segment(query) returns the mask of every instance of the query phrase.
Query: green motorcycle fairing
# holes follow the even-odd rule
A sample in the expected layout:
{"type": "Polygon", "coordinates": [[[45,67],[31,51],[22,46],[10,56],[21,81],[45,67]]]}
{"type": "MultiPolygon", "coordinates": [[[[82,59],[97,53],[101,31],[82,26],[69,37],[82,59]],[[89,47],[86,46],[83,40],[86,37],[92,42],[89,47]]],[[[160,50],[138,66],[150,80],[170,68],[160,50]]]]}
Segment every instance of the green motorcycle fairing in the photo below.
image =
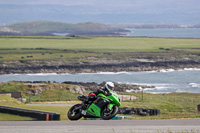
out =
{"type": "Polygon", "coordinates": [[[88,113],[93,116],[101,117],[100,116],[101,108],[100,108],[96,105],[95,104],[91,104],[90,107],[85,111],[88,113]]]}
{"type": "MultiPolygon", "coordinates": [[[[111,95],[107,96],[103,95],[105,94],[101,94],[97,95],[102,98],[101,99],[106,101],[107,102],[108,102],[109,107],[110,111],[112,109],[114,105],[119,106],[117,107],[121,106],[121,104],[119,100],[119,98],[117,94],[112,92],[111,90],[108,90],[111,95]]],[[[87,110],[84,110],[85,112],[91,115],[96,117],[100,117],[101,110],[102,108],[98,106],[93,103],[92,103],[87,110]]]]}

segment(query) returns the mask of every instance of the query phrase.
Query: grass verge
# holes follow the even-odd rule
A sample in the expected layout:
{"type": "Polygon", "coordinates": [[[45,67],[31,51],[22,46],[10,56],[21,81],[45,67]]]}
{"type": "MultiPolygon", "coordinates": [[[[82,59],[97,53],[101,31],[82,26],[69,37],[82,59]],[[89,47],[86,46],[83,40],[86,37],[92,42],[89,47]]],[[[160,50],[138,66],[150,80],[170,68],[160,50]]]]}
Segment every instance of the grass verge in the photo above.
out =
{"type": "MultiPolygon", "coordinates": [[[[200,100],[200,95],[198,94],[184,93],[161,94],[144,94],[144,97],[142,101],[140,93],[122,93],[120,94],[132,95],[136,96],[140,99],[130,101],[126,101],[122,102],[122,107],[140,108],[159,109],[161,110],[161,114],[156,116],[139,116],[135,115],[131,116],[135,118],[132,119],[181,119],[190,118],[200,118],[200,113],[198,113],[197,109],[197,105],[200,103],[199,98],[200,100]]],[[[14,99],[7,96],[0,96],[0,105],[10,106],[15,107],[30,109],[45,111],[55,112],[61,114],[61,120],[68,120],[67,115],[67,111],[68,111],[70,107],[66,107],[48,106],[32,106],[26,105],[17,101],[14,99]]],[[[45,102],[44,104],[50,103],[57,104],[73,104],[80,103],[80,101],[72,101],[68,102],[59,101],[55,102],[45,102]]],[[[39,102],[39,104],[43,104],[43,102],[39,102]]],[[[33,102],[36,103],[38,102],[33,102]]]]}
{"type": "Polygon", "coordinates": [[[21,61],[48,60],[56,60],[72,62],[91,61],[91,57],[95,57],[94,61],[98,58],[103,58],[120,59],[129,58],[129,59],[139,56],[143,57],[145,55],[148,57],[156,58],[156,55],[162,56],[163,59],[166,55],[170,56],[171,55],[182,54],[182,56],[177,55],[176,59],[182,58],[183,55],[187,57],[192,58],[199,58],[198,53],[200,52],[199,49],[200,39],[187,39],[165,38],[156,38],[134,37],[96,37],[84,38],[86,37],[78,38],[63,37],[47,36],[0,36],[0,57],[1,55],[0,61],[21,61]]]}
{"type": "Polygon", "coordinates": [[[160,94],[154,94],[144,93],[142,99],[142,93],[120,93],[122,94],[138,96],[136,97],[140,98],[135,100],[130,101],[126,101],[122,103],[122,106],[125,107],[143,108],[156,109],[160,109],[161,113],[160,115],[156,116],[148,116],[142,117],[138,116],[134,116],[136,120],[137,119],[166,119],[185,118],[200,118],[200,113],[198,113],[197,106],[198,105],[200,104],[200,95],[196,93],[180,93],[160,94]]]}

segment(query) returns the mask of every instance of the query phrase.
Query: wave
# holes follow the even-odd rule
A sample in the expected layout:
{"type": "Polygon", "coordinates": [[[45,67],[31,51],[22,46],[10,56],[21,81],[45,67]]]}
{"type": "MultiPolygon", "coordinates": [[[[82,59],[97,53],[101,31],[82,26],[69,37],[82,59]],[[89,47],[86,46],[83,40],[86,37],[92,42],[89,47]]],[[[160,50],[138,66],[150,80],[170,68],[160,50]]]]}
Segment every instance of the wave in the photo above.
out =
{"type": "Polygon", "coordinates": [[[151,86],[155,86],[155,88],[147,87],[142,89],[141,87],[139,90],[126,90],[126,92],[142,92],[143,89],[143,92],[148,93],[155,94],[168,93],[177,92],[178,88],[176,85],[177,84],[174,84],[160,83],[161,84],[155,83],[156,84],[152,83],[154,84],[144,83],[130,83],[133,85],[144,85],[151,86]]]}
{"type": "Polygon", "coordinates": [[[174,92],[147,92],[145,93],[156,94],[169,94],[174,92]]]}
{"type": "Polygon", "coordinates": [[[136,90],[130,89],[132,90],[126,90],[126,92],[141,92],[141,90],[136,90]]]}
{"type": "Polygon", "coordinates": [[[104,72],[90,73],[77,73],[80,74],[94,74],[107,75],[113,75],[122,74],[126,74],[131,75],[137,73],[142,73],[140,72],[145,73],[143,72],[148,73],[157,72],[159,71],[137,71],[139,72],[131,71],[122,71],[118,72],[104,72]]]}
{"type": "Polygon", "coordinates": [[[136,85],[141,85],[154,86],[160,87],[165,86],[165,87],[169,86],[173,86],[177,84],[167,83],[147,83],[143,82],[145,83],[140,82],[142,83],[136,82],[116,82],[119,84],[123,84],[136,85]]]}
{"type": "MultiPolygon", "coordinates": [[[[156,71],[154,72],[168,72],[181,71],[185,71],[183,70],[188,71],[200,71],[200,68],[185,68],[183,69],[178,70],[172,69],[164,69],[156,71]]],[[[151,72],[151,71],[150,70],[150,72],[151,72]]],[[[152,70],[152,72],[153,72],[153,71],[152,70]]]]}
{"type": "Polygon", "coordinates": [[[95,74],[101,74],[106,75],[109,74],[107,75],[112,74],[129,74],[133,72],[122,71],[120,72],[99,72],[95,74]]]}
{"type": "Polygon", "coordinates": [[[182,70],[189,70],[187,71],[191,70],[195,70],[200,71],[200,68],[185,68],[182,70]]]}
{"type": "Polygon", "coordinates": [[[200,88],[200,84],[196,83],[189,83],[189,87],[190,86],[194,88],[200,88]]]}
{"type": "MultiPolygon", "coordinates": [[[[163,73],[167,72],[182,71],[186,70],[187,71],[192,71],[192,70],[196,71],[200,71],[200,68],[186,68],[178,70],[172,69],[163,69],[159,70],[147,71],[142,71],[136,72],[132,71],[128,71],[114,72],[99,72],[95,74],[106,74],[104,75],[109,74],[131,74],[145,72],[146,73],[150,73],[163,72],[163,73]]],[[[91,73],[86,73],[89,74],[91,73]]]]}
{"type": "MultiPolygon", "coordinates": [[[[165,69],[154,71],[156,70],[150,71],[139,71],[139,72],[129,71],[113,72],[105,72],[89,73],[77,73],[78,75],[85,74],[95,74],[110,75],[125,74],[131,74],[131,75],[135,73],[142,73],[140,72],[144,73],[144,72],[147,73],[148,73],[165,72],[163,73],[167,72],[182,71],[186,70],[187,71],[193,70],[198,71],[200,70],[200,68],[185,68],[181,70],[169,69],[165,69]]],[[[75,75],[77,74],[63,73],[58,73],[60,74],[56,73],[32,73],[30,74],[24,74],[27,75],[75,75]]],[[[7,74],[10,75],[24,75],[22,74],[7,74]]]]}
{"type": "Polygon", "coordinates": [[[200,68],[185,68],[183,69],[178,70],[172,69],[164,69],[160,70],[146,71],[139,71],[137,72],[133,71],[129,71],[113,72],[105,72],[89,73],[78,73],[74,74],[66,73],[35,73],[25,74],[27,73],[21,74],[4,74],[0,75],[1,76],[16,75],[77,75],[81,74],[79,75],[84,74],[99,74],[106,75],[110,75],[114,74],[112,75],[119,74],[132,74],[130,75],[137,73],[150,73],[163,72],[167,72],[182,71],[200,71],[200,68]]]}
{"type": "Polygon", "coordinates": [[[3,76],[1,77],[6,76],[14,76],[23,75],[21,74],[2,74],[1,76],[0,74],[0,77],[3,76]]]}
{"type": "Polygon", "coordinates": [[[56,73],[37,73],[33,74],[25,74],[23,75],[34,76],[42,76],[55,75],[59,75],[56,73]]]}
{"type": "Polygon", "coordinates": [[[174,72],[176,70],[172,69],[163,69],[161,70],[157,71],[159,72],[174,72]]]}
{"type": "Polygon", "coordinates": [[[36,73],[32,74],[19,74],[17,75],[22,75],[35,76],[45,76],[58,75],[58,76],[61,75],[74,75],[76,74],[64,73],[36,73]]]}

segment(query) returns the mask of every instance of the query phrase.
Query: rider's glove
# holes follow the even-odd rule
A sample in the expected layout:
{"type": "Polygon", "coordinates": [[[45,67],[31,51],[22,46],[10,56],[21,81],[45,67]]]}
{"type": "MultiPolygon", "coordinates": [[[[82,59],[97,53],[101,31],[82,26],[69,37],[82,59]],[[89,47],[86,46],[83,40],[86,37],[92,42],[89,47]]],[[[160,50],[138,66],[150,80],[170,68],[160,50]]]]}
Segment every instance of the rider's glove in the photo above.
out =
{"type": "Polygon", "coordinates": [[[101,90],[103,89],[98,89],[98,93],[101,93],[105,95],[105,91],[101,90]]]}

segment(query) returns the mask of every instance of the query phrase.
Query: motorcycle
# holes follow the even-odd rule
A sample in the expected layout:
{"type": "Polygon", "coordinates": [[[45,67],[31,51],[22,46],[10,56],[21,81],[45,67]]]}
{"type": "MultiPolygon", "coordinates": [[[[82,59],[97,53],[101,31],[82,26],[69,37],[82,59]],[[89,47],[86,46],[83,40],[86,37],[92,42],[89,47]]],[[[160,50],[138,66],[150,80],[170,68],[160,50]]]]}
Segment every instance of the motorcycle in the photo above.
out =
{"type": "Polygon", "coordinates": [[[88,96],[82,95],[81,95],[77,97],[82,102],[81,104],[77,104],[71,107],[68,112],[68,118],[71,120],[77,120],[81,118],[81,117],[90,118],[101,118],[105,120],[107,120],[111,119],[116,116],[116,115],[118,112],[118,107],[121,106],[120,100],[116,92],[114,92],[108,89],[108,93],[107,94],[103,94],[101,93],[98,95],[97,96],[96,100],[92,101],[88,101],[88,96]]]}

